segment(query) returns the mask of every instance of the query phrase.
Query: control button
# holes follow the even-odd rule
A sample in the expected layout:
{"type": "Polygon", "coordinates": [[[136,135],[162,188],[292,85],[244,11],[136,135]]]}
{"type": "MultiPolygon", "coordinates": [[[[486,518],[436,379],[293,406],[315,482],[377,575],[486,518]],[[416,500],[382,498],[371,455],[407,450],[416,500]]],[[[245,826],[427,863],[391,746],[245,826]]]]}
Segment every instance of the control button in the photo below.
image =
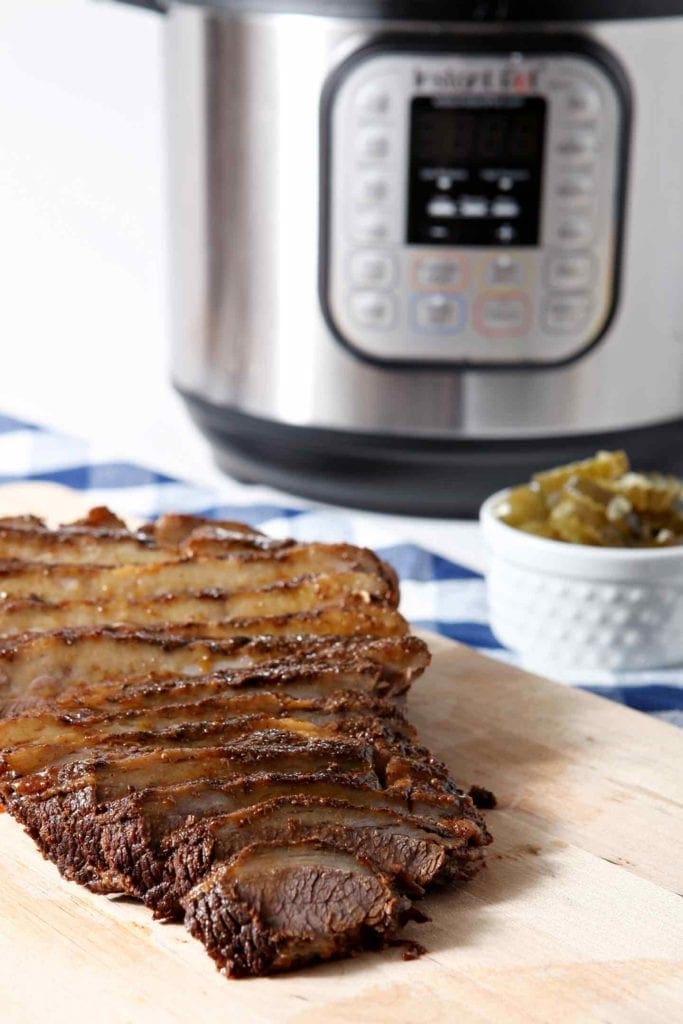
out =
{"type": "Polygon", "coordinates": [[[551,256],[546,262],[546,279],[549,286],[560,291],[571,291],[590,287],[595,277],[595,260],[591,253],[562,253],[551,256]]]}
{"type": "Polygon", "coordinates": [[[392,93],[387,83],[383,81],[370,81],[359,88],[355,98],[355,106],[357,114],[364,118],[385,118],[390,113],[392,93]]]}
{"type": "Polygon", "coordinates": [[[586,172],[578,172],[574,173],[567,173],[560,178],[556,186],[555,191],[560,198],[568,200],[578,200],[588,198],[592,196],[594,189],[594,182],[592,176],[586,172]]]}
{"type": "Polygon", "coordinates": [[[419,298],[416,302],[414,309],[415,322],[418,329],[429,331],[445,331],[452,332],[460,330],[464,325],[464,300],[456,296],[440,294],[435,294],[419,298]]]}
{"type": "Polygon", "coordinates": [[[371,127],[360,129],[357,135],[356,142],[356,151],[359,159],[368,161],[383,160],[388,157],[390,150],[390,140],[389,136],[385,131],[371,127]]]}
{"type": "Polygon", "coordinates": [[[423,290],[436,289],[440,290],[457,291],[461,290],[465,287],[466,273],[466,265],[462,257],[433,256],[421,256],[416,260],[414,268],[414,282],[416,287],[423,290]]]}
{"type": "Polygon", "coordinates": [[[561,245],[576,246],[584,245],[591,240],[593,232],[593,227],[590,217],[579,215],[566,216],[557,223],[555,233],[557,243],[561,245]]]}
{"type": "Polygon", "coordinates": [[[367,205],[380,204],[386,201],[389,193],[389,186],[387,178],[379,174],[369,173],[359,175],[354,192],[354,197],[358,205],[367,205]]]}
{"type": "Polygon", "coordinates": [[[522,292],[511,292],[503,295],[499,294],[490,295],[485,293],[478,297],[475,307],[475,324],[478,331],[492,338],[505,338],[520,337],[528,331],[530,322],[530,302],[528,296],[522,292]]]}
{"type": "Polygon", "coordinates": [[[586,130],[559,132],[555,146],[556,151],[567,165],[582,166],[592,162],[595,156],[597,145],[597,139],[594,133],[586,130]]]}
{"type": "Polygon", "coordinates": [[[543,328],[552,333],[572,333],[581,327],[590,312],[590,296],[586,293],[570,295],[550,295],[543,308],[542,320],[543,328]]]}
{"type": "Polygon", "coordinates": [[[455,201],[448,197],[444,196],[436,196],[428,202],[427,208],[427,212],[430,217],[439,218],[454,218],[457,214],[457,205],[455,201]]]}
{"type": "Polygon", "coordinates": [[[396,305],[394,297],[391,293],[371,290],[353,292],[350,299],[350,308],[354,319],[361,326],[379,329],[386,329],[392,326],[395,318],[396,305]]]}
{"type": "Polygon", "coordinates": [[[486,199],[482,197],[462,197],[460,204],[460,212],[463,217],[472,218],[485,217],[488,212],[488,203],[486,199]]]}
{"type": "Polygon", "coordinates": [[[510,197],[498,197],[492,202],[491,213],[492,217],[509,218],[519,217],[520,209],[519,203],[514,199],[510,197]]]}
{"type": "Polygon", "coordinates": [[[393,284],[395,275],[395,263],[391,256],[386,253],[379,251],[368,250],[358,252],[353,255],[350,262],[350,274],[353,284],[371,287],[387,287],[393,284]]]}
{"type": "Polygon", "coordinates": [[[519,258],[506,254],[501,254],[486,260],[484,267],[483,280],[486,287],[495,288],[520,288],[525,283],[527,267],[519,258]]]}
{"type": "Polygon", "coordinates": [[[356,217],[354,222],[353,235],[356,241],[363,243],[380,243],[388,241],[390,230],[388,220],[380,214],[371,211],[366,213],[359,213],[356,217]]]}
{"type": "Polygon", "coordinates": [[[597,89],[588,83],[576,81],[570,84],[563,98],[562,111],[564,117],[576,123],[583,123],[592,121],[599,115],[601,104],[600,96],[597,89]]]}

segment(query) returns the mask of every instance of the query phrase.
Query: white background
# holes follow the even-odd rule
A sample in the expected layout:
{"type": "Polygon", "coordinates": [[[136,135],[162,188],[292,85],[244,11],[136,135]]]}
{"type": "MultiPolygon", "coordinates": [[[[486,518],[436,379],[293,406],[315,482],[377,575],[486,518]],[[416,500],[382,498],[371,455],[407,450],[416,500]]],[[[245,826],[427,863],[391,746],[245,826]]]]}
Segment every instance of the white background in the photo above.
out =
{"type": "MultiPolygon", "coordinates": [[[[224,481],[213,465],[208,448],[192,424],[170,385],[167,333],[162,41],[163,17],[110,0],[0,0],[0,410],[86,438],[110,456],[132,460],[215,487],[224,481]]],[[[473,525],[375,517],[404,536],[474,565],[480,561],[473,525]]]]}
{"type": "Polygon", "coordinates": [[[0,383],[0,408],[102,441],[125,455],[172,469],[190,464],[199,473],[211,471],[205,447],[191,428],[168,383],[166,332],[161,43],[162,17],[108,0],[1,0],[0,9],[0,333],[3,355],[0,383]]]}

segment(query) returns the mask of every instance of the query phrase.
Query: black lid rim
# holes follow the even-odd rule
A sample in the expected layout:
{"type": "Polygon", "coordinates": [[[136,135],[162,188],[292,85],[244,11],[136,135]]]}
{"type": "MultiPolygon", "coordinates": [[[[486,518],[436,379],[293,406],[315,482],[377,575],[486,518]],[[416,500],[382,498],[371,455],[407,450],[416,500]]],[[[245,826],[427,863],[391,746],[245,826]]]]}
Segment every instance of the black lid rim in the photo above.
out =
{"type": "MultiPolygon", "coordinates": [[[[180,0],[180,2],[235,13],[291,13],[359,19],[452,22],[530,22],[534,23],[642,19],[683,16],[683,0],[180,0]]],[[[123,0],[137,6],[163,11],[174,5],[174,0],[123,0]]]]}

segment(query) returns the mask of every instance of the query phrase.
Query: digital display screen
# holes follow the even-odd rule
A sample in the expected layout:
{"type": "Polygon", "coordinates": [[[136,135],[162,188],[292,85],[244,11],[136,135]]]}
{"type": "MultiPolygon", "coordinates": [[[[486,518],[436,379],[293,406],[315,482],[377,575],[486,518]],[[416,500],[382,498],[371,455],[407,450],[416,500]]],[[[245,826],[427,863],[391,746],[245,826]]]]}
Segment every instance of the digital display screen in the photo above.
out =
{"type": "Polygon", "coordinates": [[[410,185],[408,243],[480,245],[533,245],[539,242],[541,180],[546,104],[541,97],[421,97],[413,100],[411,114],[410,185]]]}

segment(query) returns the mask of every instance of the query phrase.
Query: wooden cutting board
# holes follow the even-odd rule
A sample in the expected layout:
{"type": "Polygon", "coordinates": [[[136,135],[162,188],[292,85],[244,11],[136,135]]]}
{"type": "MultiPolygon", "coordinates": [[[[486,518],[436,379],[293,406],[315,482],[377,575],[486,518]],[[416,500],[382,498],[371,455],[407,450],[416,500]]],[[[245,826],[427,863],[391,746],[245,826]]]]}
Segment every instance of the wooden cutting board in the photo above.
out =
{"type": "MultiPolygon", "coordinates": [[[[429,949],[423,958],[406,964],[397,949],[270,979],[229,982],[218,974],[200,945],[179,926],[156,924],[144,908],[126,899],[98,897],[63,880],[8,815],[0,815],[0,1020],[5,1024],[62,1023],[132,1024],[219,1021],[307,1024],[436,1024],[442,1022],[613,1022],[617,1024],[671,1022],[683,1018],[683,847],[683,734],[669,726],[602,699],[528,675],[437,637],[428,637],[435,662],[409,696],[409,714],[427,745],[446,761],[461,784],[478,783],[496,791],[500,806],[488,816],[495,838],[485,871],[473,882],[429,897],[423,904],[433,921],[405,929],[429,949]]],[[[63,493],[43,486],[21,494],[22,508],[59,514],[63,493]]],[[[18,493],[0,490],[0,515],[18,493]]],[[[79,513],[78,500],[68,494],[69,512],[79,513]]]]}

